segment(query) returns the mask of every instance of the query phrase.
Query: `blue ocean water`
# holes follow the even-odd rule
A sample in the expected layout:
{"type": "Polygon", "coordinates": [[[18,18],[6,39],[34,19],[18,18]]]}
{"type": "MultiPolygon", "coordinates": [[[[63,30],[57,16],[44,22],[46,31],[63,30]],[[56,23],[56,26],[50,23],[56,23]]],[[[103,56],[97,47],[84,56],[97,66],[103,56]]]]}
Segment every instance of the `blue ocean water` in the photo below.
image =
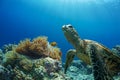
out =
{"type": "Polygon", "coordinates": [[[111,48],[116,45],[120,43],[120,0],[0,0],[0,46],[3,46],[4,44],[13,43],[17,43],[21,40],[25,39],[26,38],[33,38],[39,36],[48,36],[48,39],[50,42],[55,41],[58,43],[58,47],[60,47],[63,53],[63,62],[65,58],[65,54],[68,49],[73,48],[68,42],[65,38],[61,29],[62,25],[67,24],[71,24],[75,27],[79,34],[82,39],[89,39],[97,41],[103,44],[109,48],[111,48]]]}

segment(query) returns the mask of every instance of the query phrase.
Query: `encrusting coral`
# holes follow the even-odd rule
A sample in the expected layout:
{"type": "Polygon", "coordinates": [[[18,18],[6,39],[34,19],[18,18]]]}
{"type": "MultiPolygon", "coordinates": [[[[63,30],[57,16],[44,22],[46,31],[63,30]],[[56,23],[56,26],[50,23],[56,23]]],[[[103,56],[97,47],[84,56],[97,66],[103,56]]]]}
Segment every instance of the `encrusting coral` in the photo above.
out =
{"type": "Polygon", "coordinates": [[[61,58],[61,52],[59,48],[52,46],[51,46],[47,40],[47,37],[38,37],[36,38],[31,41],[29,40],[31,39],[27,39],[25,40],[20,42],[17,47],[16,50],[17,53],[29,56],[29,57],[34,58],[48,57],[48,56],[54,59],[56,59],[60,60],[61,58]]]}

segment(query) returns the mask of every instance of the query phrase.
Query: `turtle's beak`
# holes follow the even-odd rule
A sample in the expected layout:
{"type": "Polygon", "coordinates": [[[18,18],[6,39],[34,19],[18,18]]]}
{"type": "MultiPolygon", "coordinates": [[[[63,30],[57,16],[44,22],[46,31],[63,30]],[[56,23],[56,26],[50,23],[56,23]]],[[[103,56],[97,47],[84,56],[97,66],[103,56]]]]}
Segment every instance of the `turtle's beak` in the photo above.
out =
{"type": "Polygon", "coordinates": [[[63,33],[64,32],[66,28],[66,25],[63,25],[62,28],[63,33]]]}
{"type": "Polygon", "coordinates": [[[72,28],[72,25],[70,24],[66,25],[64,25],[62,26],[62,30],[65,31],[70,28],[72,28]]]}

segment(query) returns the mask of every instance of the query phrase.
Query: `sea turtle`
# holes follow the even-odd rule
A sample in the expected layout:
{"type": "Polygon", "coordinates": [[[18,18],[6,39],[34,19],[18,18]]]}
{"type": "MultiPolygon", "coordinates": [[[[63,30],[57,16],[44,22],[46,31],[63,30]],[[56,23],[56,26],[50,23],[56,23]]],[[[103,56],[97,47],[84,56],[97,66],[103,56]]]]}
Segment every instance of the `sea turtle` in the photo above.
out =
{"type": "MultiPolygon", "coordinates": [[[[78,34],[76,30],[74,29],[72,25],[68,24],[70,25],[65,25],[62,27],[62,31],[63,31],[66,38],[73,46],[76,49],[72,49],[68,50],[66,59],[65,68],[65,74],[67,70],[67,69],[72,61],[74,57],[75,56],[76,56],[87,64],[91,65],[92,64],[94,64],[98,66],[99,67],[96,69],[94,69],[94,65],[91,66],[93,66],[93,71],[97,71],[98,68],[101,67],[104,65],[106,67],[107,71],[104,72],[106,72],[112,76],[116,75],[119,71],[120,73],[120,57],[114,53],[109,49],[103,45],[95,41],[86,39],[81,39],[78,34]],[[95,60],[101,63],[102,65],[102,66],[97,63],[94,62],[94,60],[95,60]],[[92,53],[96,54],[95,56],[91,56],[91,54],[94,54],[92,53]],[[98,57],[95,59],[94,59],[97,55],[98,57]]],[[[107,80],[111,80],[113,79],[109,79],[107,80]]],[[[99,74],[101,71],[99,72],[98,70],[99,74]]],[[[107,79],[102,79],[105,80],[107,79]]],[[[97,80],[96,78],[95,80],[97,80]]]]}

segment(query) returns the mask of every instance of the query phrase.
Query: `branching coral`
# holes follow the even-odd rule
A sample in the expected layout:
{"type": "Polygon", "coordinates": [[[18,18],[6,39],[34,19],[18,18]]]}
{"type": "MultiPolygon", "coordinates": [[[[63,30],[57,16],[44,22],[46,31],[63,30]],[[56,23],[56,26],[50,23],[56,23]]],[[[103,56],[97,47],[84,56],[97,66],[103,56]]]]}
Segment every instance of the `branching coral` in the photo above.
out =
{"type": "Polygon", "coordinates": [[[47,40],[47,37],[38,37],[36,38],[31,41],[29,40],[31,39],[27,39],[23,41],[21,41],[16,49],[16,53],[17,52],[21,54],[26,55],[32,58],[35,58],[48,57],[48,56],[54,59],[56,59],[60,60],[61,58],[61,52],[59,48],[52,46],[51,46],[47,40]]]}

